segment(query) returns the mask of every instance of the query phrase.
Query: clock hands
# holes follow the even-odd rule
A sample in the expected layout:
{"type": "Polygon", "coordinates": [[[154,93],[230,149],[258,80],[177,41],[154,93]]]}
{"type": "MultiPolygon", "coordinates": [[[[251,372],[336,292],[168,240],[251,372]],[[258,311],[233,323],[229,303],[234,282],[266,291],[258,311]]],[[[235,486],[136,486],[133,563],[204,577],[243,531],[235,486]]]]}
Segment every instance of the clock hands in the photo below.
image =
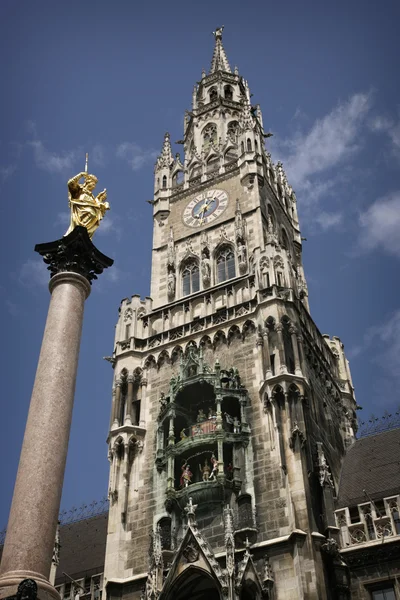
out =
{"type": "Polygon", "coordinates": [[[200,225],[202,225],[204,221],[204,217],[205,213],[208,209],[210,205],[213,201],[213,198],[207,198],[200,208],[199,211],[198,215],[196,215],[196,218],[201,219],[200,221],[200,225]],[[200,216],[201,213],[201,218],[200,216]]]}

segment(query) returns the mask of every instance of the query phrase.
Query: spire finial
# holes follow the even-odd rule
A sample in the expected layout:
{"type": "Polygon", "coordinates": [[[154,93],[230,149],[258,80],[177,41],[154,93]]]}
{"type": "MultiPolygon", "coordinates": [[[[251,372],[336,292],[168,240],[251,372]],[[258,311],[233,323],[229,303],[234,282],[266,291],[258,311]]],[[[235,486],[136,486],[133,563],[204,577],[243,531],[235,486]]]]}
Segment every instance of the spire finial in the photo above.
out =
{"type": "Polygon", "coordinates": [[[85,162],[85,173],[88,173],[88,153],[86,153],[85,162]]]}
{"type": "Polygon", "coordinates": [[[215,40],[215,46],[211,64],[210,73],[211,74],[218,71],[223,71],[231,73],[231,69],[222,43],[222,34],[224,26],[217,28],[212,32],[214,36],[215,40]]]}
{"type": "Polygon", "coordinates": [[[222,40],[222,33],[224,28],[223,24],[222,27],[219,27],[215,29],[216,30],[212,32],[216,40],[218,39],[222,40]]]}

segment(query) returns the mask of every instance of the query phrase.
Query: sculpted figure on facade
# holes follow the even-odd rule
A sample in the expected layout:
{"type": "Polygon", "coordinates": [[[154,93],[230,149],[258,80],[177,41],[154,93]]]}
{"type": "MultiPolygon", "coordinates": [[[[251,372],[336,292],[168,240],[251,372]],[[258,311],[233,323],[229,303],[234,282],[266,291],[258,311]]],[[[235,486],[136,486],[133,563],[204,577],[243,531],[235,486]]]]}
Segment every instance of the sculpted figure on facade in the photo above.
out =
{"type": "Polygon", "coordinates": [[[175,294],[176,284],[176,277],[174,272],[170,271],[168,274],[167,282],[168,290],[168,296],[172,298],[175,294]]]}
{"type": "Polygon", "coordinates": [[[204,257],[202,260],[201,266],[202,274],[203,285],[208,286],[211,280],[211,271],[210,260],[208,257],[204,257]]]}

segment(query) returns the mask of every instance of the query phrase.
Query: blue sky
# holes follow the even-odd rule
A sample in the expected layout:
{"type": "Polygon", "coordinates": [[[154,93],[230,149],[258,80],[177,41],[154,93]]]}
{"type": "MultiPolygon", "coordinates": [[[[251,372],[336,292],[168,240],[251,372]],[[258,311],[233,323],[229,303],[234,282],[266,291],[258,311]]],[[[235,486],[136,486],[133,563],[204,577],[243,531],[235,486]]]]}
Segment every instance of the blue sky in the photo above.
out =
{"type": "Polygon", "coordinates": [[[119,0],[108,1],[1,0],[0,9],[1,80],[0,188],[2,279],[0,286],[2,348],[2,417],[0,425],[1,464],[0,527],[6,524],[49,299],[46,270],[32,250],[35,244],[59,238],[67,230],[67,179],[83,169],[85,152],[90,152],[90,170],[99,177],[99,189],[107,188],[112,209],[94,239],[100,250],[115,259],[115,265],[95,283],[86,308],[72,429],[62,504],[66,508],[100,498],[107,490],[108,470],[106,440],[111,398],[112,368],[101,357],[112,354],[114,329],[120,300],[134,293],[149,295],[152,219],[149,203],[153,189],[153,164],[166,130],[174,141],[182,138],[184,109],[189,108],[193,86],[211,62],[214,28],[224,23],[224,45],[230,61],[249,82],[254,102],[261,103],[265,128],[275,134],[267,142],[274,161],[282,160],[290,182],[296,191],[304,245],[304,262],[309,285],[311,313],[321,332],[341,337],[350,359],[358,403],[364,407],[361,418],[399,407],[400,306],[398,302],[400,245],[400,152],[398,2],[289,0],[279,3],[225,1],[137,3],[119,0]]]}

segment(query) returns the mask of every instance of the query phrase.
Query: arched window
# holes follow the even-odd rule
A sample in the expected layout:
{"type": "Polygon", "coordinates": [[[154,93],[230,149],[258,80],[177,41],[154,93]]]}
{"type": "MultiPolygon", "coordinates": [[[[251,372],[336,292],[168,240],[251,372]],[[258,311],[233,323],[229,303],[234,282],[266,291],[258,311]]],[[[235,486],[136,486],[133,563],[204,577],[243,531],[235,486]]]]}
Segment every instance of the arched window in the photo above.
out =
{"type": "Polygon", "coordinates": [[[217,90],[215,87],[212,87],[209,92],[209,94],[210,102],[211,102],[217,99],[218,95],[217,90]]]}
{"type": "Polygon", "coordinates": [[[256,138],[255,140],[255,149],[257,153],[258,151],[258,143],[256,138]]]}
{"type": "Polygon", "coordinates": [[[270,204],[268,204],[268,216],[271,222],[273,227],[275,227],[275,216],[272,208],[270,204]]]}
{"type": "Polygon", "coordinates": [[[182,271],[182,292],[183,296],[185,296],[199,291],[200,287],[199,267],[197,261],[193,260],[189,260],[185,265],[182,271]]]}
{"type": "Polygon", "coordinates": [[[241,153],[243,154],[245,149],[243,140],[241,143],[241,153]]]}
{"type": "Polygon", "coordinates": [[[227,135],[229,139],[235,143],[237,142],[238,130],[238,122],[236,121],[231,121],[228,125],[227,131],[227,135]]]}
{"type": "Polygon", "coordinates": [[[165,189],[167,188],[167,178],[165,174],[162,179],[162,188],[165,189]]]}
{"type": "Polygon", "coordinates": [[[288,250],[289,250],[289,246],[288,237],[286,233],[285,229],[282,229],[282,237],[281,241],[282,247],[288,250]]]}
{"type": "Polygon", "coordinates": [[[233,91],[231,86],[230,85],[226,85],[224,88],[224,95],[225,99],[230,100],[234,99],[233,98],[233,91]]]}
{"type": "Polygon", "coordinates": [[[217,265],[217,281],[220,282],[236,277],[235,266],[235,259],[233,251],[230,246],[225,246],[220,249],[217,255],[216,261],[217,265]]]}
{"type": "Polygon", "coordinates": [[[177,171],[174,175],[172,181],[172,187],[175,187],[179,185],[184,182],[184,175],[183,171],[177,171]]]}
{"type": "Polygon", "coordinates": [[[269,262],[267,258],[263,258],[261,261],[260,266],[260,282],[262,287],[265,288],[270,287],[269,263],[269,262]]]}
{"type": "Polygon", "coordinates": [[[251,140],[250,138],[247,138],[247,151],[250,152],[252,151],[252,147],[251,140]]]}
{"type": "Polygon", "coordinates": [[[215,145],[217,144],[217,128],[215,124],[214,123],[210,123],[204,128],[203,133],[203,147],[204,151],[207,151],[212,144],[215,145]]]}
{"type": "Polygon", "coordinates": [[[163,550],[171,550],[172,541],[171,536],[171,517],[164,517],[160,519],[159,524],[159,529],[161,540],[161,546],[163,550]]]}

